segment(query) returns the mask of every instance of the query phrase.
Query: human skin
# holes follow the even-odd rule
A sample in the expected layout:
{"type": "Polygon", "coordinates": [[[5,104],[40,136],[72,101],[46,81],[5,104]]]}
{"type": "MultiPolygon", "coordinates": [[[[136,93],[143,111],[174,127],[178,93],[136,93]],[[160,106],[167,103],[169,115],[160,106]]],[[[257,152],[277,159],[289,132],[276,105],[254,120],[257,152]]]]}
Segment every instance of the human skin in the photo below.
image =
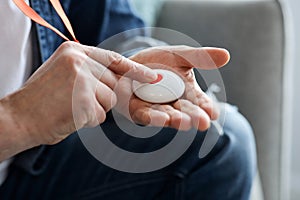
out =
{"type": "Polygon", "coordinates": [[[65,42],[55,52],[31,77],[22,88],[0,100],[0,162],[18,153],[33,147],[44,144],[55,144],[61,141],[78,129],[85,127],[93,127],[104,122],[108,111],[117,104],[116,108],[119,112],[132,119],[137,123],[172,127],[185,130],[193,126],[203,131],[208,128],[210,120],[217,118],[218,112],[212,102],[202,91],[196,83],[192,70],[195,67],[210,69],[223,66],[229,61],[229,55],[226,50],[214,48],[210,49],[199,49],[188,47],[164,47],[162,54],[162,49],[152,48],[139,53],[129,59],[125,58],[114,52],[82,45],[74,42],[65,42]],[[171,66],[170,70],[174,71],[182,77],[186,85],[186,91],[183,98],[168,105],[153,105],[142,101],[131,94],[131,83],[133,79],[143,82],[153,82],[157,77],[156,73],[143,65],[150,62],[171,66]],[[216,64],[208,65],[200,63],[206,63],[204,59],[199,60],[200,65],[196,66],[174,56],[177,52],[184,57],[188,52],[193,54],[193,57],[197,57],[207,51],[216,64]],[[121,101],[130,93],[129,110],[120,109],[120,105],[125,103],[121,101]],[[180,120],[182,125],[178,127],[180,120]],[[124,76],[128,78],[119,78],[124,76]],[[162,121],[165,123],[157,123],[162,121]]]}
{"type": "Polygon", "coordinates": [[[125,58],[114,52],[92,47],[86,46],[73,42],[66,42],[59,47],[55,52],[33,75],[24,85],[21,89],[10,95],[0,100],[0,161],[8,158],[27,149],[43,144],[54,144],[61,141],[78,128],[95,126],[105,121],[106,114],[117,102],[116,96],[112,89],[118,80],[117,75],[123,75],[124,73],[132,79],[138,79],[143,82],[149,82],[157,79],[157,74],[150,69],[142,65],[125,58]],[[75,82],[78,90],[73,91],[75,82]]]}
{"type": "Polygon", "coordinates": [[[185,83],[185,93],[179,100],[166,104],[152,104],[141,100],[132,94],[131,87],[132,82],[129,78],[124,78],[119,81],[116,94],[120,97],[116,107],[123,115],[135,122],[145,125],[162,126],[175,128],[181,130],[188,130],[193,127],[201,131],[208,129],[210,125],[210,121],[218,118],[219,114],[218,105],[213,102],[199,86],[195,78],[193,69],[195,68],[207,70],[217,69],[227,64],[230,59],[230,55],[227,50],[220,48],[204,47],[206,48],[195,48],[187,46],[165,46],[161,47],[148,48],[129,58],[139,63],[144,64],[152,68],[163,68],[174,72],[180,76],[185,83]],[[122,99],[130,99],[130,101],[123,102],[122,99]]]}

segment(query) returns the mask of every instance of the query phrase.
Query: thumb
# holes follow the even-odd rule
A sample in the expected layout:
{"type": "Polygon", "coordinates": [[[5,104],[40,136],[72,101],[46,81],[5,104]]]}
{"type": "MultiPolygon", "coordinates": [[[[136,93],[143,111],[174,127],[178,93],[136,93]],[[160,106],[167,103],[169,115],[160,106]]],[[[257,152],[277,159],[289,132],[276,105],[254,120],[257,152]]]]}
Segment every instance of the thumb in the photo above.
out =
{"type": "Polygon", "coordinates": [[[187,61],[188,61],[190,65],[196,68],[205,69],[210,69],[219,68],[224,66],[229,62],[230,58],[230,54],[226,49],[213,47],[205,47],[201,48],[196,48],[190,52],[189,51],[179,52],[178,51],[178,55],[183,56],[184,56],[187,61]]]}
{"type": "Polygon", "coordinates": [[[170,66],[182,67],[182,66],[191,68],[210,69],[214,69],[219,68],[225,65],[229,62],[230,58],[230,54],[227,50],[222,48],[208,47],[197,48],[193,47],[185,46],[161,46],[147,49],[142,51],[136,55],[133,56],[132,59],[138,62],[143,62],[143,60],[147,60],[148,63],[158,63],[170,66]]]}
{"type": "Polygon", "coordinates": [[[227,50],[223,48],[209,47],[205,47],[197,48],[186,46],[174,46],[169,49],[170,53],[176,57],[178,57],[176,60],[181,62],[181,65],[186,67],[203,69],[207,70],[212,69],[216,69],[222,67],[228,63],[230,59],[230,54],[227,50]]]}

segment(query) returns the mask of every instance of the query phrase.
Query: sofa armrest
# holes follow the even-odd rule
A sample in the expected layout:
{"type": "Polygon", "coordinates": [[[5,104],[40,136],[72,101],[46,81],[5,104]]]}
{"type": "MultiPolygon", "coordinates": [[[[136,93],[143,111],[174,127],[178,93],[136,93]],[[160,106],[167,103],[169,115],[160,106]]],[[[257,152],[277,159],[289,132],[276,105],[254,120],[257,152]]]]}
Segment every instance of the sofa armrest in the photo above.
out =
{"type": "Polygon", "coordinates": [[[286,147],[283,143],[283,138],[288,136],[291,132],[284,132],[282,127],[288,127],[284,123],[284,113],[285,91],[292,88],[284,88],[286,79],[285,72],[284,58],[285,52],[285,36],[284,23],[282,11],[280,4],[276,1],[263,0],[259,1],[190,1],[169,1],[165,2],[158,18],[157,22],[157,26],[176,30],[186,34],[199,42],[202,46],[215,46],[227,48],[230,52],[232,57],[231,61],[221,72],[226,89],[226,93],[228,102],[237,105],[241,111],[250,122],[253,127],[255,133],[257,145],[259,170],[261,175],[262,184],[265,198],[274,200],[279,199],[284,194],[288,193],[288,183],[286,178],[289,174],[289,170],[284,162],[289,159],[286,147]]]}

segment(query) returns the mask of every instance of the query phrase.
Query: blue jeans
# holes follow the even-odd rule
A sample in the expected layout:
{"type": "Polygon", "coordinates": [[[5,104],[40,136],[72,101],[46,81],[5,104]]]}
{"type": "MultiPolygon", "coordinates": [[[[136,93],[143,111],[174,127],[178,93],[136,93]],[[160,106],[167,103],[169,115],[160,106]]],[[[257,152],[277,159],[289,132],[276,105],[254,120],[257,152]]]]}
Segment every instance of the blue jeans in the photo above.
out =
{"type": "MultiPolygon", "coordinates": [[[[104,165],[91,156],[84,147],[76,134],[74,134],[62,142],[56,145],[47,148],[47,157],[48,161],[42,173],[36,174],[30,174],[14,164],[11,165],[8,177],[0,189],[0,199],[83,199],[134,200],[163,199],[172,200],[189,199],[226,200],[239,200],[249,199],[252,181],[256,171],[256,163],[255,144],[251,129],[248,123],[243,116],[238,113],[233,107],[227,107],[226,119],[224,127],[224,134],[218,141],[215,147],[206,157],[199,159],[198,155],[200,147],[205,136],[205,132],[199,132],[191,146],[177,161],[166,167],[157,171],[146,173],[136,174],[117,171],[104,165]]],[[[161,134],[159,141],[164,142],[165,138],[170,136],[171,129],[165,128],[166,134],[161,134]]],[[[112,122],[107,122],[103,125],[110,127],[111,132],[118,135],[118,130],[114,130],[112,122]]],[[[133,143],[122,140],[125,145],[134,145],[133,143]]],[[[148,144],[143,146],[147,148],[148,144]]]]}

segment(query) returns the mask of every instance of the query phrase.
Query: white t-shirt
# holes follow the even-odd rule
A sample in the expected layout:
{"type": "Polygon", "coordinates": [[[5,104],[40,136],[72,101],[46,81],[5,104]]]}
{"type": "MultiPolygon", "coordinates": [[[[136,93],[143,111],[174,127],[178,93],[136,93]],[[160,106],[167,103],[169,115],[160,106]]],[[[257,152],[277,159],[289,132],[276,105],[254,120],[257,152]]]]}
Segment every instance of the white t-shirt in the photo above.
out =
{"type": "MultiPolygon", "coordinates": [[[[0,99],[9,94],[15,91],[21,87],[30,74],[31,70],[32,60],[32,52],[30,34],[31,27],[31,23],[30,19],[25,16],[15,5],[12,0],[0,0],[0,99]]],[[[10,159],[0,163],[0,186],[6,178],[8,167],[12,159],[10,159]]],[[[28,0],[25,1],[28,3],[28,0]]]]}

